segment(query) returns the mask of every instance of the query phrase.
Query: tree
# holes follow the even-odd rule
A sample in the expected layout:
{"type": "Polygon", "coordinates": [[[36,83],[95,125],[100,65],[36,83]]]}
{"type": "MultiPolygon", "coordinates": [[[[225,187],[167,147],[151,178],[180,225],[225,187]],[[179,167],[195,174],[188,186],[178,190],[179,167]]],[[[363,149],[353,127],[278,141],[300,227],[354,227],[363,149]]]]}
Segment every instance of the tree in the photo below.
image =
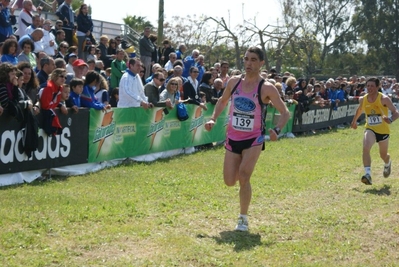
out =
{"type": "Polygon", "coordinates": [[[123,18],[124,23],[137,32],[143,32],[145,28],[145,27],[149,27],[153,28],[154,27],[151,22],[146,19],[146,17],[137,16],[133,15],[135,16],[128,15],[127,17],[123,18]]]}
{"type": "Polygon", "coordinates": [[[292,0],[283,0],[283,7],[285,23],[291,27],[296,27],[300,26],[302,29],[297,37],[297,42],[300,46],[296,49],[301,49],[306,55],[306,60],[302,60],[306,65],[307,75],[312,75],[313,72],[323,69],[327,54],[335,50],[345,50],[346,46],[344,44],[349,41],[347,38],[354,32],[354,28],[350,21],[350,11],[352,6],[357,1],[349,0],[309,0],[299,1],[296,3],[292,0]],[[315,52],[319,53],[318,62],[312,60],[315,52]],[[319,44],[321,49],[316,49],[319,44]]]}
{"type": "Polygon", "coordinates": [[[237,69],[241,69],[242,67],[242,51],[241,47],[245,42],[240,44],[240,36],[233,31],[227,24],[224,18],[219,19],[211,17],[207,17],[204,21],[210,20],[216,23],[217,27],[214,33],[217,33],[216,38],[218,41],[225,40],[233,42],[234,49],[235,53],[235,64],[237,69]],[[220,31],[219,29],[220,26],[220,31]]]}
{"type": "Polygon", "coordinates": [[[399,7],[398,0],[360,0],[360,5],[355,10],[352,22],[359,35],[359,39],[366,42],[368,49],[368,55],[373,58],[378,55],[376,59],[380,67],[375,70],[380,74],[389,75],[395,75],[398,80],[399,78],[399,31],[398,27],[399,19],[399,7]]]}

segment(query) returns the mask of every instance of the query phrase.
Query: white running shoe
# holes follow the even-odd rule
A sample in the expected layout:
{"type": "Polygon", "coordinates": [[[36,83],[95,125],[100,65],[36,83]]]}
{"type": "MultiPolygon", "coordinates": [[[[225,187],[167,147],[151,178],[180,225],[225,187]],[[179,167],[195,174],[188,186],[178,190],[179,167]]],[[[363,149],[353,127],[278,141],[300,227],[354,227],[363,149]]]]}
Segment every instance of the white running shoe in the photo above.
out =
{"type": "Polygon", "coordinates": [[[386,178],[388,178],[391,172],[391,161],[390,161],[388,166],[384,166],[383,176],[386,178]]]}
{"type": "Polygon", "coordinates": [[[248,220],[241,216],[240,217],[239,215],[238,220],[235,230],[238,231],[248,231],[248,220]]]}

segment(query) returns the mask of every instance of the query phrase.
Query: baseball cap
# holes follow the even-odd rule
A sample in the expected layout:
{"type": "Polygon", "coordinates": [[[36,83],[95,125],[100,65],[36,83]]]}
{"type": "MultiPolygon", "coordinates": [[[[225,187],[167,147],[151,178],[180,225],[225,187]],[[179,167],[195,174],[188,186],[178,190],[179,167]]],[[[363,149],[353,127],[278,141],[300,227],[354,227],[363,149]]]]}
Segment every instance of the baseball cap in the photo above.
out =
{"type": "Polygon", "coordinates": [[[72,65],[75,67],[85,66],[88,67],[87,63],[85,61],[81,59],[78,59],[74,61],[72,65]]]}
{"type": "Polygon", "coordinates": [[[70,53],[68,56],[68,58],[75,57],[76,57],[78,56],[74,53],[70,53]]]}

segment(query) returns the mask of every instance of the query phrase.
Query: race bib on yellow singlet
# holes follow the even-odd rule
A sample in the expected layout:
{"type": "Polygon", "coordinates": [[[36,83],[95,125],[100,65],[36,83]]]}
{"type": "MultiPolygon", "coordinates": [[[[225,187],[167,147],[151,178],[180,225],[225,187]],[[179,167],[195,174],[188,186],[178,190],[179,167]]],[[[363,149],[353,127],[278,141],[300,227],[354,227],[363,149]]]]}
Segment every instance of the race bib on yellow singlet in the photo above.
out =
{"type": "Polygon", "coordinates": [[[368,115],[367,118],[368,125],[373,126],[379,125],[381,124],[383,120],[381,115],[368,115]]]}
{"type": "Polygon", "coordinates": [[[239,131],[243,131],[248,132],[253,131],[254,127],[254,115],[250,115],[239,113],[234,112],[233,114],[232,121],[232,126],[235,130],[239,131]]]}

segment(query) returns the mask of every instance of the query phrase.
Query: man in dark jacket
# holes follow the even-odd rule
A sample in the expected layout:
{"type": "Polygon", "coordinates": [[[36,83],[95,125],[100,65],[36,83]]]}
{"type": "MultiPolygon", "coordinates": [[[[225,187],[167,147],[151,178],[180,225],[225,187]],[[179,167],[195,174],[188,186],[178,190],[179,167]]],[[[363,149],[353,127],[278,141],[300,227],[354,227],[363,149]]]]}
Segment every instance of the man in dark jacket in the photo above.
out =
{"type": "Polygon", "coordinates": [[[145,71],[144,77],[145,79],[150,75],[151,67],[152,54],[155,48],[153,42],[149,39],[150,31],[151,33],[151,29],[150,27],[146,27],[143,34],[142,38],[139,40],[139,44],[140,58],[144,67],[145,67],[146,73],[145,71]]]}
{"type": "Polygon", "coordinates": [[[71,46],[73,43],[72,39],[73,35],[73,30],[75,26],[74,24],[75,20],[74,10],[73,12],[71,5],[72,0],[65,0],[63,4],[60,5],[56,13],[56,14],[63,23],[63,29],[65,33],[65,41],[71,46]]]}

